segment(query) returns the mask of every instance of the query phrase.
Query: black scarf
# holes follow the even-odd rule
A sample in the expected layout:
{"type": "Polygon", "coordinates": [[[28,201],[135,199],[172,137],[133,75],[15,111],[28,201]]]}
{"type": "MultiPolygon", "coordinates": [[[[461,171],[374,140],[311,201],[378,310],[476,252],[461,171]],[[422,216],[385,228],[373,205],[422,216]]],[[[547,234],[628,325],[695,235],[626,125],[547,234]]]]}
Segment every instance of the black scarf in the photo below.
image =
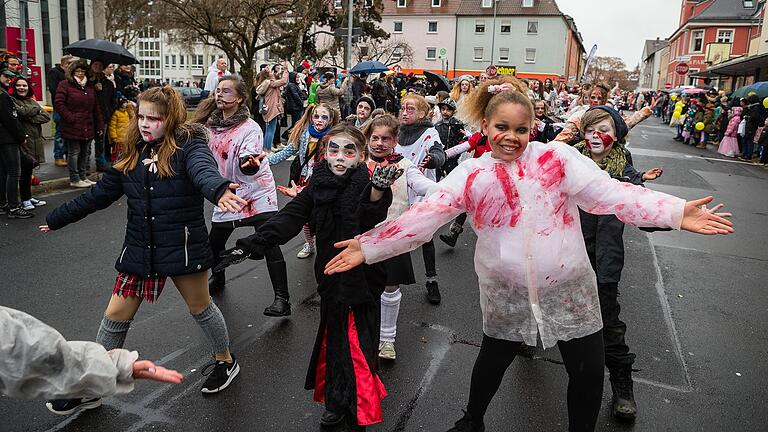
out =
{"type": "Polygon", "coordinates": [[[401,125],[399,132],[399,144],[402,146],[407,146],[411,145],[429,128],[433,126],[429,120],[423,120],[407,125],[401,125]]]}
{"type": "Polygon", "coordinates": [[[386,161],[389,163],[397,163],[401,161],[404,157],[398,153],[394,152],[382,158],[381,158],[371,155],[371,158],[374,162],[379,163],[386,161]]]}
{"type": "Polygon", "coordinates": [[[220,128],[229,128],[239,124],[250,117],[250,113],[246,105],[242,105],[235,113],[224,120],[223,111],[217,108],[213,111],[206,122],[206,126],[220,128]]]}

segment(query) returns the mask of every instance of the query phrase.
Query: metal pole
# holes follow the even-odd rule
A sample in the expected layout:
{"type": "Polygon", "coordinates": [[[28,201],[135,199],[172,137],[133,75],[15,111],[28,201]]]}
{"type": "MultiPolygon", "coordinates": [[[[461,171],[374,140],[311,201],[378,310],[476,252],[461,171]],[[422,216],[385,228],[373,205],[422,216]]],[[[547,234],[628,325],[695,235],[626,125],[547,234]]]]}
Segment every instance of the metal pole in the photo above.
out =
{"type": "Polygon", "coordinates": [[[21,65],[21,74],[26,77],[27,65],[27,48],[26,29],[26,25],[27,17],[26,16],[28,0],[19,0],[20,16],[20,43],[21,65]]]}
{"type": "Polygon", "coordinates": [[[496,16],[497,10],[497,3],[499,0],[494,0],[493,19],[492,37],[491,56],[490,65],[494,65],[495,45],[496,16]]]}
{"type": "Polygon", "coordinates": [[[351,68],[352,56],[352,48],[353,26],[353,16],[354,0],[348,0],[348,24],[347,47],[346,58],[345,65],[348,73],[351,68]]]}

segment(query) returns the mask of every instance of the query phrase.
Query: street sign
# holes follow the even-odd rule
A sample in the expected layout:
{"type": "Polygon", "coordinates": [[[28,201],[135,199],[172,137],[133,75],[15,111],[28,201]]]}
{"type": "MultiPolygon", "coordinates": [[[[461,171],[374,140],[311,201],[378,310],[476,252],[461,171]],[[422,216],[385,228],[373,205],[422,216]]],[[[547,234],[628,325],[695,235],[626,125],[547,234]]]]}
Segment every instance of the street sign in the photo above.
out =
{"type": "Polygon", "coordinates": [[[393,71],[398,74],[401,73],[402,69],[400,65],[398,64],[393,67],[393,71]]]}
{"type": "Polygon", "coordinates": [[[686,75],[690,69],[687,63],[680,63],[675,67],[675,72],[680,75],[686,75]]]}
{"type": "Polygon", "coordinates": [[[500,75],[508,75],[515,76],[516,74],[516,66],[496,66],[497,74],[500,75]]]}
{"type": "Polygon", "coordinates": [[[448,55],[447,54],[447,50],[445,48],[441,48],[439,51],[439,55],[442,56],[448,55]]]}
{"type": "Polygon", "coordinates": [[[490,77],[495,77],[498,73],[497,67],[493,65],[486,67],[486,74],[490,77]]]}
{"type": "MultiPolygon", "coordinates": [[[[342,28],[338,28],[334,30],[334,33],[335,37],[342,38],[346,38],[348,34],[348,28],[344,27],[342,28]]],[[[352,35],[353,37],[362,35],[361,34],[361,28],[357,27],[353,27],[352,30],[352,35]]]]}
{"type": "Polygon", "coordinates": [[[670,90],[672,88],[672,84],[668,82],[665,85],[665,89],[670,90]]]}
{"type": "Polygon", "coordinates": [[[692,57],[689,55],[682,55],[677,57],[676,61],[681,62],[688,62],[690,61],[692,57]]]}

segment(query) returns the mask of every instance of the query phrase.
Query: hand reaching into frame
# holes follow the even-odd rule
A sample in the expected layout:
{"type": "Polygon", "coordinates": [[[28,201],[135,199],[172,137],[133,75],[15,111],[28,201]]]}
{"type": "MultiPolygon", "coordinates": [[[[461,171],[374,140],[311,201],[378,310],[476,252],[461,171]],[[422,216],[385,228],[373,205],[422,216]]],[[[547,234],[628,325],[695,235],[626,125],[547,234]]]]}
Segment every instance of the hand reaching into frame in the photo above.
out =
{"type": "Polygon", "coordinates": [[[728,212],[717,212],[725,205],[719,204],[711,209],[707,209],[706,205],[713,201],[713,197],[709,196],[701,199],[686,202],[681,226],[681,230],[685,230],[695,233],[706,235],[712,235],[721,234],[726,235],[734,232],[733,223],[727,219],[733,215],[728,212]]]}

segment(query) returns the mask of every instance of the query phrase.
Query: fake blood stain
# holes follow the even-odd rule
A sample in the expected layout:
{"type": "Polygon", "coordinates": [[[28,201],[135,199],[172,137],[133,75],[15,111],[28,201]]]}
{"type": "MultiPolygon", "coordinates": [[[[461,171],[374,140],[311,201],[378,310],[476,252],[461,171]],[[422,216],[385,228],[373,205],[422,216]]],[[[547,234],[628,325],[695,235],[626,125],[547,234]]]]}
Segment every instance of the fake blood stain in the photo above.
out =
{"type": "Polygon", "coordinates": [[[607,147],[611,145],[614,141],[613,136],[612,138],[609,134],[598,131],[593,132],[601,141],[604,147],[607,147]]]}
{"type": "Polygon", "coordinates": [[[565,173],[562,161],[555,156],[555,151],[551,149],[552,150],[548,150],[538,157],[537,162],[539,165],[539,170],[538,179],[542,187],[547,190],[561,183],[564,177],[565,173]]]}
{"type": "MultiPolygon", "coordinates": [[[[503,164],[494,164],[493,173],[496,180],[493,184],[498,184],[500,188],[492,188],[484,191],[475,204],[472,195],[472,188],[481,170],[472,172],[468,177],[464,192],[465,205],[472,215],[474,224],[478,228],[489,227],[516,226],[519,220],[522,211],[519,200],[519,194],[503,164]]],[[[485,174],[490,174],[486,170],[485,174]]]]}

